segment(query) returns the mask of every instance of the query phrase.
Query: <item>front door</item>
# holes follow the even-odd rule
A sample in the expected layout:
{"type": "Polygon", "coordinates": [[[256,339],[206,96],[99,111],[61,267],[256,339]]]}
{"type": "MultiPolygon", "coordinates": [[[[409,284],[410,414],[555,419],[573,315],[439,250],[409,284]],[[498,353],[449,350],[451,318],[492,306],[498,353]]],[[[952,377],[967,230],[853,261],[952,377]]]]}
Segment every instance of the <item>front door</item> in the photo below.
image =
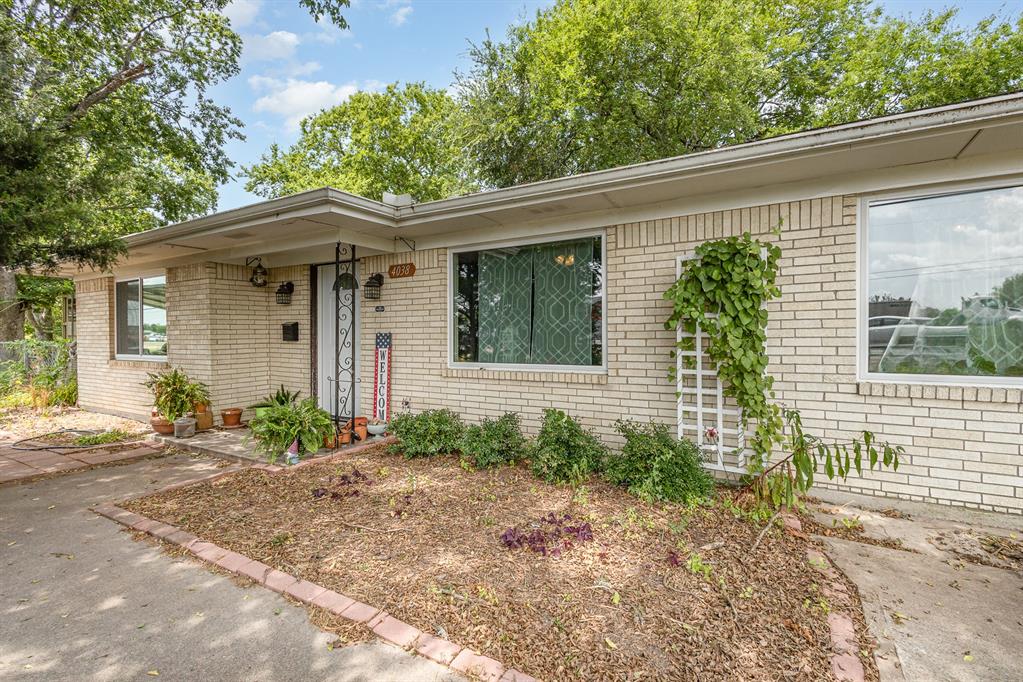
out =
{"type": "MultiPolygon", "coordinates": [[[[317,265],[317,382],[319,405],[334,416],[346,419],[356,413],[361,393],[357,368],[359,355],[358,324],[360,305],[358,291],[341,290],[341,305],[337,305],[334,288],[336,276],[335,264],[317,265]],[[354,299],[355,314],[353,319],[351,303],[354,299]],[[352,381],[354,376],[354,391],[352,396],[352,381]]],[[[351,264],[341,263],[341,272],[347,272],[351,264]]]]}

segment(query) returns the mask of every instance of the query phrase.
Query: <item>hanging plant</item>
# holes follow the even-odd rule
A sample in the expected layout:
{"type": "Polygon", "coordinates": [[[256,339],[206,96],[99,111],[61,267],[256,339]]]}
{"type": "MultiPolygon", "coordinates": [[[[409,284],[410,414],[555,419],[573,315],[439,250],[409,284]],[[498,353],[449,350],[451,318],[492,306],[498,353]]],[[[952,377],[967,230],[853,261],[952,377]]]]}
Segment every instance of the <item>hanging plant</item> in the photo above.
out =
{"type": "MultiPolygon", "coordinates": [[[[781,295],[776,280],[780,247],[756,240],[746,233],[740,236],[705,242],[696,248],[695,257],[684,262],[680,278],[663,295],[673,303],[672,314],[665,323],[666,330],[682,329],[686,332],[672,353],[673,359],[680,350],[689,353],[683,359],[687,367],[693,367],[697,326],[707,339],[705,351],[722,382],[724,394],[734,400],[741,409],[741,428],[750,435],[752,485],[759,498],[779,504],[793,504],[797,494],[808,489],[820,464],[824,465],[827,478],[846,477],[852,466],[861,471],[863,454],[867,453],[871,469],[879,463],[897,469],[901,447],[878,442],[871,432],[865,431],[848,445],[828,442],[803,432],[799,413],[774,404],[773,377],[767,372],[766,333],[768,318],[766,304],[781,295]],[[774,447],[785,444],[790,453],[767,469],[774,447]],[[786,441],[786,422],[789,427],[786,441]]],[[[678,380],[674,365],[669,372],[672,381],[678,380]]]]}

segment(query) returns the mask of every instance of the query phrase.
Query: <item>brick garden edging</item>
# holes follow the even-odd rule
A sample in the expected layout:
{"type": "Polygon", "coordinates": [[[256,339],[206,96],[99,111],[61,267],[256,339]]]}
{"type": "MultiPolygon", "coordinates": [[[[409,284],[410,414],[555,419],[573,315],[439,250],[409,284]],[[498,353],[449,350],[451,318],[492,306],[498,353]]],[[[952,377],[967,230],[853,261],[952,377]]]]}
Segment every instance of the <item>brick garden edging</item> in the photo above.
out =
{"type": "MultiPolygon", "coordinates": [[[[863,682],[865,678],[864,668],[857,654],[857,645],[854,622],[849,614],[841,611],[830,611],[827,617],[832,648],[830,659],[832,672],[840,682],[863,682]]],[[[807,549],[807,560],[813,567],[822,573],[826,580],[822,590],[830,602],[837,597],[849,598],[848,591],[834,568],[822,553],[812,549],[807,549]]],[[[790,514],[784,514],[782,517],[785,531],[802,535],[802,525],[798,518],[790,514]]]]}
{"type": "MultiPolygon", "coordinates": [[[[536,682],[535,678],[503,665],[498,661],[450,641],[426,633],[392,616],[386,612],[347,596],[275,569],[263,563],[206,541],[180,528],[141,516],[110,503],[104,503],[91,508],[94,512],[134,530],[144,532],[158,539],[180,547],[197,557],[224,570],[250,579],[269,589],[368,627],[378,637],[403,649],[412,651],[460,673],[473,675],[488,682],[536,682]]],[[[348,448],[325,456],[308,459],[294,465],[284,467],[266,464],[254,464],[247,468],[263,470],[273,475],[316,463],[320,463],[393,441],[389,438],[348,448]]],[[[244,469],[232,469],[176,483],[145,495],[156,494],[222,478],[244,469]]]]}

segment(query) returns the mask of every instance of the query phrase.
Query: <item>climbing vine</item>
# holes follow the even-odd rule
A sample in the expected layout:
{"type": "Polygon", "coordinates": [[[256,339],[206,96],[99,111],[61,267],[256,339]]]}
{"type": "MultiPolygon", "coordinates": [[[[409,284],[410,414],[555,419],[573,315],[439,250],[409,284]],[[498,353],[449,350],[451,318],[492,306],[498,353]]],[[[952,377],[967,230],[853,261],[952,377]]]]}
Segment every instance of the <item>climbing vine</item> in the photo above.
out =
{"type": "MultiPolygon", "coordinates": [[[[822,464],[829,479],[847,476],[852,467],[861,472],[865,453],[871,469],[880,463],[897,469],[902,447],[879,442],[868,430],[848,444],[827,441],[804,432],[799,412],[774,403],[773,378],[767,371],[766,332],[768,317],[766,304],[781,295],[776,280],[780,247],[756,240],[747,234],[702,243],[695,251],[695,257],[684,262],[680,278],[663,294],[674,306],[665,326],[671,331],[681,326],[685,332],[671,356],[682,352],[684,364],[691,367],[694,362],[695,332],[698,326],[708,341],[704,352],[715,367],[726,395],[734,399],[741,409],[743,430],[755,425],[748,441],[753,453],[750,463],[751,484],[759,499],[777,505],[794,503],[797,494],[809,488],[818,469],[822,464]],[[789,453],[768,468],[774,447],[784,445],[789,453]]],[[[669,371],[672,381],[678,380],[674,365],[669,371]]]]}

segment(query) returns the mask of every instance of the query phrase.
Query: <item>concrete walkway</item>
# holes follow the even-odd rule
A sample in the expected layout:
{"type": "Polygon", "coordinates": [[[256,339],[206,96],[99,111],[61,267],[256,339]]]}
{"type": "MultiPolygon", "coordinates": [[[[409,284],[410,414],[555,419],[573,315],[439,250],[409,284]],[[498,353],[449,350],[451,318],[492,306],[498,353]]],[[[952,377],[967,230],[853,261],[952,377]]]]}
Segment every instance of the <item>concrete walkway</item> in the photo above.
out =
{"type": "Polygon", "coordinates": [[[26,441],[14,446],[15,436],[5,434],[0,436],[0,484],[50,474],[86,468],[97,465],[142,458],[156,454],[160,448],[150,443],[139,442],[109,446],[98,446],[86,448],[66,449],[51,447],[47,443],[26,441]]]}
{"type": "Polygon", "coordinates": [[[858,519],[868,537],[900,541],[910,552],[836,538],[824,538],[828,554],[859,588],[868,625],[879,644],[877,659],[882,682],[909,680],[947,681],[1020,680],[1023,671],[1023,580],[1019,566],[984,551],[981,537],[1022,538],[1023,518],[853,495],[814,491],[827,502],[816,515],[821,524],[830,525],[834,519],[858,519]],[[979,557],[995,566],[980,565],[964,560],[964,556],[979,557]],[[892,509],[903,516],[893,518],[892,509]]]}
{"type": "Polygon", "coordinates": [[[460,680],[443,667],[378,642],[331,650],[328,645],[334,637],[312,626],[304,609],[263,588],[242,587],[188,559],[174,559],[150,543],[134,541],[120,526],[87,510],[92,505],[150,491],[178,481],[221,470],[222,462],[176,455],[0,487],[0,678],[20,680],[424,680],[460,680]]]}

